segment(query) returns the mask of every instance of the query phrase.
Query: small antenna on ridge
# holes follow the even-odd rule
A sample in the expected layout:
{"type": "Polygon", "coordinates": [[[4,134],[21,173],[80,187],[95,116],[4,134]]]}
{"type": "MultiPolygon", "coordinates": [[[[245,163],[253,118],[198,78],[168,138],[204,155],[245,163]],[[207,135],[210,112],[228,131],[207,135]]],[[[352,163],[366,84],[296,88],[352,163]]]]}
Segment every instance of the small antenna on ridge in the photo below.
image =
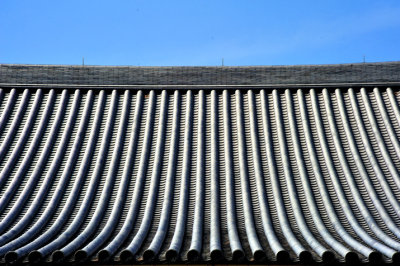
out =
{"type": "Polygon", "coordinates": [[[84,57],[82,57],[82,66],[84,66],[84,57]]]}
{"type": "Polygon", "coordinates": [[[224,58],[222,58],[222,66],[224,66],[224,58]]]}

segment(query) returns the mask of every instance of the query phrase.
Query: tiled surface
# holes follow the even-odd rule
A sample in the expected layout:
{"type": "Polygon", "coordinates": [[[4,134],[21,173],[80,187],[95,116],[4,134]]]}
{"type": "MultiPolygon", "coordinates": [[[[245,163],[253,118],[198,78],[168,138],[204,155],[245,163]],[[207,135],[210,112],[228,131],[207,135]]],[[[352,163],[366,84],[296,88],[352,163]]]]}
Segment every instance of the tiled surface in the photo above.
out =
{"type": "Polygon", "coordinates": [[[0,101],[0,254],[3,263],[9,261],[97,261],[104,263],[185,263],[189,261],[202,264],[217,261],[229,263],[291,263],[298,261],[309,263],[332,259],[352,261],[356,259],[376,261],[382,254],[384,261],[399,260],[400,240],[400,142],[399,88],[327,89],[258,90],[178,90],[121,90],[117,91],[2,89],[0,101]]]}
{"type": "Polygon", "coordinates": [[[271,85],[322,84],[326,85],[342,83],[357,84],[395,82],[400,83],[400,62],[388,62],[386,63],[369,63],[326,65],[284,66],[225,67],[121,67],[99,66],[74,66],[52,65],[18,65],[0,64],[0,84],[45,84],[86,85],[175,85],[271,85]]]}

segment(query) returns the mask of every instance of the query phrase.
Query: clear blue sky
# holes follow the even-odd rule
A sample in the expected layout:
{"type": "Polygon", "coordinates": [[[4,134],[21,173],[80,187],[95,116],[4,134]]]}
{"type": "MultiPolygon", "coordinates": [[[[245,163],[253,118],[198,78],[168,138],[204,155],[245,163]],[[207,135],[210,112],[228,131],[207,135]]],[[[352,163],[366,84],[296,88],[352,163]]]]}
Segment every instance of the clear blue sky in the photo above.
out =
{"type": "Polygon", "coordinates": [[[0,0],[0,63],[55,64],[82,64],[83,56],[87,65],[153,65],[157,66],[174,65],[220,65],[223,57],[226,65],[272,65],[345,63],[362,62],[364,55],[367,62],[390,61],[400,61],[400,0],[353,0],[343,1],[323,0],[315,1],[229,0],[199,1],[195,0],[175,1],[158,1],[144,0],[140,1],[60,0],[0,0]]]}

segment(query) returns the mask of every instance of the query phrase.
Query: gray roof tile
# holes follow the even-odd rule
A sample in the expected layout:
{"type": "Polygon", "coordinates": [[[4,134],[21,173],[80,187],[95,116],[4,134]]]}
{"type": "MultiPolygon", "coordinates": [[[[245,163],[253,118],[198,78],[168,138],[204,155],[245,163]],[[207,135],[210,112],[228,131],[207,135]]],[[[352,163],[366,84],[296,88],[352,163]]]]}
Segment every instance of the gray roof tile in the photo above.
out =
{"type": "MultiPolygon", "coordinates": [[[[289,263],[297,262],[310,263],[335,259],[342,261],[400,261],[400,127],[399,88],[384,84],[371,87],[305,88],[262,88],[242,90],[225,89],[177,90],[121,89],[117,90],[41,88],[1,88],[0,93],[0,262],[77,261],[91,260],[98,263],[195,262],[199,263],[220,262],[289,263]]],[[[0,65],[1,70],[21,77],[18,68],[27,77],[30,72],[43,71],[43,67],[0,65]]],[[[45,80],[68,76],[76,67],[63,70],[45,80]]],[[[200,68],[181,68],[191,75],[205,75],[200,68]]],[[[52,73],[60,67],[46,67],[47,72],[52,73]]],[[[168,73],[158,81],[172,80],[168,73]]],[[[109,71],[114,68],[98,67],[97,71],[109,71]]],[[[336,75],[349,75],[339,70],[335,70],[336,75]]],[[[121,68],[136,71],[148,68],[121,68]]],[[[161,75],[164,69],[153,69],[161,75]]],[[[80,84],[88,81],[86,75],[80,84]]],[[[395,79],[389,75],[385,79],[395,79]]]]}

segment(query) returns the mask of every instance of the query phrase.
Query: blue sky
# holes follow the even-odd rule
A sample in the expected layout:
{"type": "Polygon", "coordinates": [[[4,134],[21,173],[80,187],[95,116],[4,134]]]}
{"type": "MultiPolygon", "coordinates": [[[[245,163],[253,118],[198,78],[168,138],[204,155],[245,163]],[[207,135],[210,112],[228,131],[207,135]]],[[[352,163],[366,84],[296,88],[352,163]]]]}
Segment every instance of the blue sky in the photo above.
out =
{"type": "Polygon", "coordinates": [[[87,65],[130,65],[153,66],[196,65],[221,65],[223,57],[225,65],[270,65],[346,63],[363,62],[365,56],[366,62],[394,61],[400,60],[400,1],[396,0],[300,1],[259,1],[255,0],[239,1],[199,1],[195,0],[175,1],[160,1],[144,0],[140,1],[44,0],[0,0],[0,63],[53,64],[82,64],[83,56],[87,65]]]}

